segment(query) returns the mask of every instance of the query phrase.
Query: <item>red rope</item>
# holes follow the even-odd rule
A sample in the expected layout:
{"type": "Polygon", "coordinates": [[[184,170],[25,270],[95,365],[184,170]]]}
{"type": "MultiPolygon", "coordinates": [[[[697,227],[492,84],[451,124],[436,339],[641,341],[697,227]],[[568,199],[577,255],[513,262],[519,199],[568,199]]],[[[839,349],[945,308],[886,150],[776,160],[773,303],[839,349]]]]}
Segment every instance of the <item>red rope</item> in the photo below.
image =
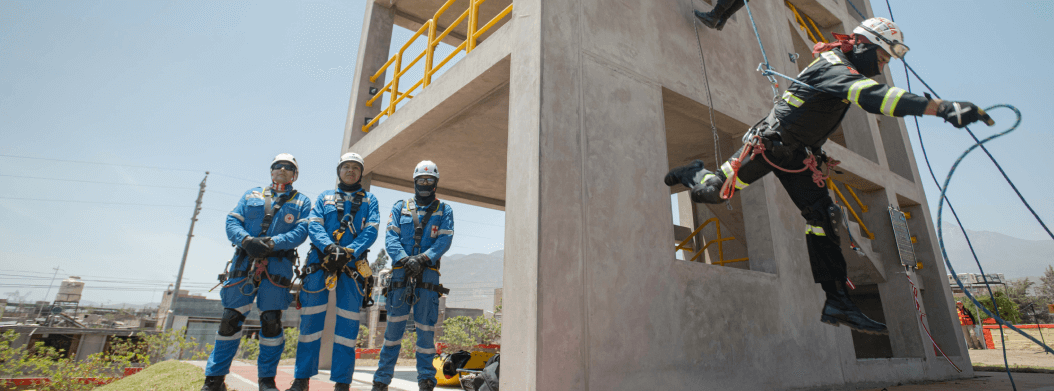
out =
{"type": "Polygon", "coordinates": [[[915,309],[919,315],[920,323],[934,346],[947,360],[960,374],[962,371],[943,351],[935,341],[930,332],[923,321],[924,314],[921,311],[921,305],[918,300],[918,290],[911,278],[905,272],[905,275],[911,285],[915,304],[915,309]]]}
{"type": "Polygon", "coordinates": [[[738,172],[744,159],[750,154],[750,159],[755,159],[756,155],[761,155],[771,166],[784,172],[791,173],[799,173],[808,169],[812,171],[812,180],[818,187],[823,188],[826,186],[826,180],[829,176],[829,172],[832,167],[837,166],[840,162],[833,159],[828,159],[827,166],[828,174],[825,174],[818,168],[820,164],[812,153],[803,160],[804,168],[794,170],[786,169],[772,162],[764,152],[766,149],[760,140],[760,136],[755,135],[753,140],[743,148],[739,156],[731,159],[728,162],[733,171],[731,176],[727,177],[725,182],[722,187],[721,195],[722,199],[729,199],[734,195],[735,189],[734,185],[738,177],[738,172]]]}

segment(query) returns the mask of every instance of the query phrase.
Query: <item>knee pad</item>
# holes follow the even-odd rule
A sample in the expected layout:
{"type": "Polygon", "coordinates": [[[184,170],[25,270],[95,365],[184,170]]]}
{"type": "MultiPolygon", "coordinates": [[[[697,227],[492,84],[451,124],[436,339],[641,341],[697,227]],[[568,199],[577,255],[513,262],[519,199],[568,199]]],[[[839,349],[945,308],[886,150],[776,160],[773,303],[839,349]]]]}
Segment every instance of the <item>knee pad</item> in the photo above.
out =
{"type": "Polygon", "coordinates": [[[283,333],[281,322],[281,310],[271,310],[269,311],[264,311],[261,315],[260,319],[261,323],[261,336],[269,338],[274,338],[279,336],[283,333]]]}
{"type": "Polygon", "coordinates": [[[716,204],[724,201],[721,197],[721,191],[726,177],[721,172],[713,173],[706,171],[707,173],[700,183],[692,187],[690,193],[690,197],[693,202],[700,203],[716,204]]]}
{"type": "Polygon", "coordinates": [[[245,319],[245,316],[237,310],[229,308],[225,308],[220,324],[218,334],[225,337],[229,337],[238,333],[242,328],[242,324],[245,319]]]}

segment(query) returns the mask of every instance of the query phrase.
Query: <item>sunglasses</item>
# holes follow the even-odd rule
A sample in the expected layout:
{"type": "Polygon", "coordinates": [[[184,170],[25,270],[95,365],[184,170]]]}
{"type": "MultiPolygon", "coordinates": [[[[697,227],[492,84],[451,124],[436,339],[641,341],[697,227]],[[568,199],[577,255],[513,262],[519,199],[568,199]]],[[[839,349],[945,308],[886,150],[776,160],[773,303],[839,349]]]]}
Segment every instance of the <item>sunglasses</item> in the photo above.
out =
{"type": "Polygon", "coordinates": [[[430,177],[420,177],[415,180],[416,184],[420,186],[428,186],[432,185],[436,183],[436,178],[430,177]]]}
{"type": "Polygon", "coordinates": [[[296,168],[293,164],[289,163],[277,163],[273,165],[272,165],[271,169],[274,170],[279,170],[294,171],[297,169],[296,168]]]}

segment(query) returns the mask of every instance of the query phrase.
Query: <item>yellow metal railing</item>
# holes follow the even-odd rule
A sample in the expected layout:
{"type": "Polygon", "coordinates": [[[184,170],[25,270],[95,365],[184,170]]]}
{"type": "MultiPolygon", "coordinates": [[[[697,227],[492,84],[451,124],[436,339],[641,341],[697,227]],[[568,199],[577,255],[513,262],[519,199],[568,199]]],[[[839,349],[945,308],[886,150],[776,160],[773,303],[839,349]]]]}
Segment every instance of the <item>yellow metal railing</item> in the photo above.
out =
{"type": "Polygon", "coordinates": [[[399,102],[408,97],[414,98],[409,94],[419,87],[423,88],[430,85],[432,76],[457,54],[462,50],[469,52],[475,49],[477,39],[496,24],[500,20],[511,13],[513,7],[512,3],[482,27],[478,27],[479,6],[487,0],[470,0],[470,6],[456,20],[437,36],[437,26],[436,21],[457,0],[447,0],[434,15],[432,19],[426,21],[418,31],[400,48],[398,52],[371,77],[369,81],[374,82],[386,72],[390,66],[394,65],[392,80],[372,98],[366,102],[366,107],[372,107],[375,101],[387,93],[389,97],[388,107],[384,108],[381,112],[362,128],[362,132],[368,132],[370,127],[378,123],[382,117],[391,115],[396,109],[399,102]],[[467,38],[437,65],[432,64],[436,46],[457,26],[467,19],[467,38]],[[400,78],[423,57],[425,60],[423,77],[404,92],[400,92],[399,86],[400,78]],[[404,52],[420,37],[426,34],[428,40],[425,50],[416,56],[407,65],[403,65],[404,52]]]}
{"type": "Polygon", "coordinates": [[[793,13],[800,29],[807,33],[809,39],[816,43],[822,42],[827,43],[829,42],[820,31],[812,18],[805,14],[799,12],[795,6],[788,1],[785,0],[785,4],[793,13]]]}
{"type": "Polygon", "coordinates": [[[733,237],[722,238],[720,226],[720,221],[716,217],[707,220],[694,231],[683,241],[676,246],[675,250],[692,250],[692,248],[687,247],[688,243],[699,234],[700,231],[707,225],[712,222],[715,224],[716,235],[717,239],[711,240],[706,243],[688,262],[693,262],[710,246],[716,242],[718,246],[718,260],[711,264],[724,265],[728,263],[748,261],[748,258],[741,258],[730,260],[724,260],[723,249],[723,242],[736,239],[733,237]]]}
{"type": "MultiPolygon", "coordinates": [[[[840,190],[835,184],[833,180],[827,177],[827,184],[829,188],[833,190],[842,201],[869,239],[874,240],[874,235],[866,226],[857,213],[848,202],[846,198],[840,190]]],[[[856,194],[848,184],[843,183],[863,212],[867,212],[868,210],[867,206],[862,203],[856,194]]]]}

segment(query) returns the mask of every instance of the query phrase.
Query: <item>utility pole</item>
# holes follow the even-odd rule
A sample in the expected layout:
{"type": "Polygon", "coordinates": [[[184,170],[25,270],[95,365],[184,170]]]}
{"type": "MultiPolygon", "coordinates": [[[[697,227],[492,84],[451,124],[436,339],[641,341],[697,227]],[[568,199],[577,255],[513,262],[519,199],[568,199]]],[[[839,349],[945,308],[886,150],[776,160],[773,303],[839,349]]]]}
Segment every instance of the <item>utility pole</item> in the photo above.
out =
{"type": "Polygon", "coordinates": [[[205,191],[207,178],[209,172],[205,171],[205,176],[201,182],[198,196],[196,201],[196,205],[193,213],[179,271],[170,303],[169,312],[166,314],[165,323],[163,330],[168,330],[172,327],[174,312],[172,312],[175,306],[179,291],[191,240],[193,236],[194,226],[201,208],[203,195],[205,191]]]}

